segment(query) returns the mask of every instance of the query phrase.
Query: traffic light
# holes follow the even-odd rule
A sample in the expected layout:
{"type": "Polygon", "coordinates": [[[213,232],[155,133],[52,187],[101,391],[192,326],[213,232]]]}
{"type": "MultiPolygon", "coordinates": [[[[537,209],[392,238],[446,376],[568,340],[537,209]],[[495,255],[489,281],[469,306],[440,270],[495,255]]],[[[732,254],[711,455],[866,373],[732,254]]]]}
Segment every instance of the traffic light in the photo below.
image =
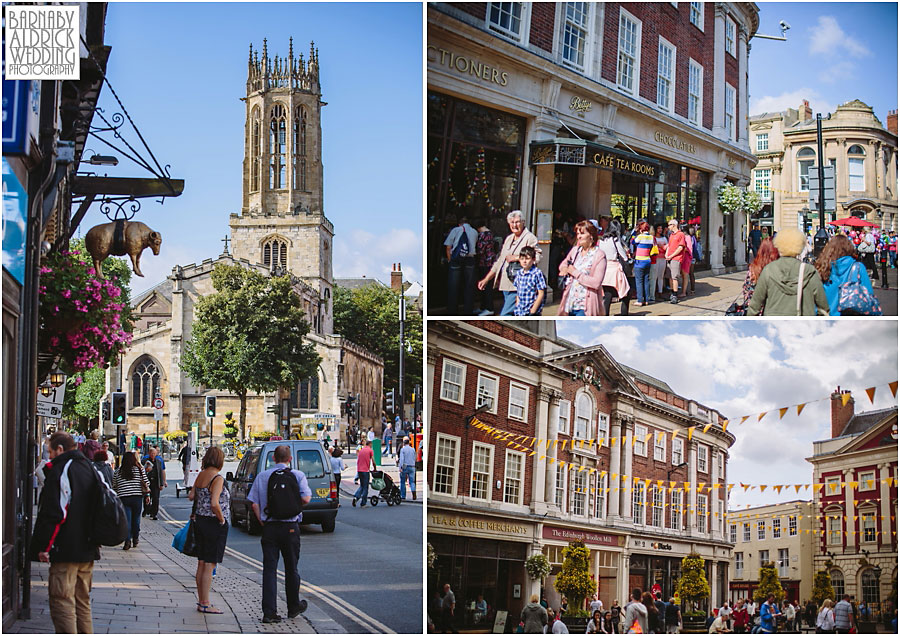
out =
{"type": "Polygon", "coordinates": [[[347,395],[344,405],[345,407],[345,411],[349,419],[353,419],[353,406],[355,398],[351,395],[347,395]]]}
{"type": "Polygon", "coordinates": [[[101,411],[100,415],[101,423],[104,423],[110,420],[111,413],[110,404],[109,400],[104,400],[101,404],[101,411]]]}
{"type": "Polygon", "coordinates": [[[111,394],[112,404],[112,412],[113,424],[118,425],[122,425],[126,424],[127,416],[127,406],[126,393],[122,392],[114,392],[111,394]]]}
{"type": "Polygon", "coordinates": [[[393,413],[394,411],[394,389],[392,389],[386,393],[385,396],[386,411],[393,413]]]}
{"type": "Polygon", "coordinates": [[[205,401],[205,405],[206,417],[213,418],[216,414],[216,396],[206,396],[205,401]]]}

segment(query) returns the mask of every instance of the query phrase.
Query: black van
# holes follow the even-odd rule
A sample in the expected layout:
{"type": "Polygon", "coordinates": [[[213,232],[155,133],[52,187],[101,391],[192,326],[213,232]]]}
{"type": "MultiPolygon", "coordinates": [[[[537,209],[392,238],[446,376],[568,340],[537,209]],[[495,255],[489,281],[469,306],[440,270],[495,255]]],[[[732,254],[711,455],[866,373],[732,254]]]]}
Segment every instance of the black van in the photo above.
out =
{"type": "Polygon", "coordinates": [[[330,462],[321,444],[315,440],[279,440],[256,444],[246,451],[235,474],[228,472],[225,478],[230,484],[232,515],[232,525],[238,527],[245,524],[249,534],[259,534],[261,527],[253,511],[248,497],[255,478],[258,474],[274,466],[274,451],[277,446],[286,445],[291,447],[292,457],[291,468],[300,470],[306,475],[313,499],[303,509],[303,524],[321,524],[323,532],[334,532],[338,505],[338,491],[331,469],[330,462]]]}

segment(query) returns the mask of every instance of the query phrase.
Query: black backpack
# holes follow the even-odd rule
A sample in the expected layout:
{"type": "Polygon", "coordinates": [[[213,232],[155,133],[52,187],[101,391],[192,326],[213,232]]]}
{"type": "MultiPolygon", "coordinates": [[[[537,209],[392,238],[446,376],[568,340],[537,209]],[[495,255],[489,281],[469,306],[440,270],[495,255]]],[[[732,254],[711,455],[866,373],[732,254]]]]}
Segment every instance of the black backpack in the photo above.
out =
{"type": "Polygon", "coordinates": [[[269,478],[267,490],[267,504],[264,511],[269,518],[276,519],[290,519],[299,515],[302,509],[302,501],[298,481],[289,467],[274,471],[269,478]]]}
{"type": "Polygon", "coordinates": [[[123,543],[128,537],[128,523],[124,507],[118,495],[104,479],[97,469],[93,467],[96,484],[95,504],[93,508],[90,531],[90,543],[95,545],[116,546],[123,543]]]}

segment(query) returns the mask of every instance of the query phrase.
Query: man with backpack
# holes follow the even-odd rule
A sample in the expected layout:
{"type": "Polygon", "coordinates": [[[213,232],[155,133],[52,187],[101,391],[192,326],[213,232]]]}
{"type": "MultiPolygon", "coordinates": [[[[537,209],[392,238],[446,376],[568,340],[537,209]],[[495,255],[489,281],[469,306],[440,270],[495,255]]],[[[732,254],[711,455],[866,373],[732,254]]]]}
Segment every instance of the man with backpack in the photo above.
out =
{"type": "Polygon", "coordinates": [[[90,593],[94,561],[100,557],[98,544],[90,537],[98,490],[96,473],[90,462],[77,448],[77,444],[70,434],[58,431],[49,438],[49,462],[44,468],[45,480],[30,546],[31,559],[50,563],[48,581],[50,614],[57,633],[93,633],[90,593]]]}
{"type": "Polygon", "coordinates": [[[456,315],[458,311],[459,286],[462,281],[463,287],[463,315],[472,315],[474,298],[475,284],[476,245],[478,238],[478,232],[468,223],[468,219],[464,216],[459,218],[458,225],[450,231],[444,243],[446,259],[449,265],[447,315],[456,315]]]}
{"type": "Polygon", "coordinates": [[[273,458],[276,465],[258,475],[254,482],[248,497],[254,513],[262,527],[261,545],[263,553],[263,586],[262,595],[263,623],[279,623],[282,619],[277,613],[277,571],[279,554],[284,555],[285,591],[288,607],[288,618],[294,618],[307,609],[307,601],[299,598],[300,577],[297,569],[300,549],[300,523],[302,519],[302,507],[311,501],[311,491],[304,473],[290,468],[291,452],[289,445],[280,445],[275,449],[273,458]]]}

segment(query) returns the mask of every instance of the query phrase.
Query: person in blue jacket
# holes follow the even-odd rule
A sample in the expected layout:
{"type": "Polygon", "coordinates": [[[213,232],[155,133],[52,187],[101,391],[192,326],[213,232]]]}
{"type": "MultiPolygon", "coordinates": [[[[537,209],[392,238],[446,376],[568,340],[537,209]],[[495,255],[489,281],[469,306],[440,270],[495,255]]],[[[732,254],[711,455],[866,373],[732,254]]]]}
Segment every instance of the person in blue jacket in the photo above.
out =
{"type": "Polygon", "coordinates": [[[845,236],[839,234],[830,239],[817,259],[815,266],[823,282],[831,316],[839,316],[838,305],[841,285],[849,280],[856,281],[858,275],[861,284],[868,289],[869,293],[874,294],[870,278],[864,265],[856,259],[857,250],[851,241],[845,236]]]}
{"type": "Polygon", "coordinates": [[[776,603],[774,594],[769,593],[766,601],[761,605],[760,612],[760,622],[759,633],[774,633],[776,630],[776,616],[781,613],[776,603]]]}

